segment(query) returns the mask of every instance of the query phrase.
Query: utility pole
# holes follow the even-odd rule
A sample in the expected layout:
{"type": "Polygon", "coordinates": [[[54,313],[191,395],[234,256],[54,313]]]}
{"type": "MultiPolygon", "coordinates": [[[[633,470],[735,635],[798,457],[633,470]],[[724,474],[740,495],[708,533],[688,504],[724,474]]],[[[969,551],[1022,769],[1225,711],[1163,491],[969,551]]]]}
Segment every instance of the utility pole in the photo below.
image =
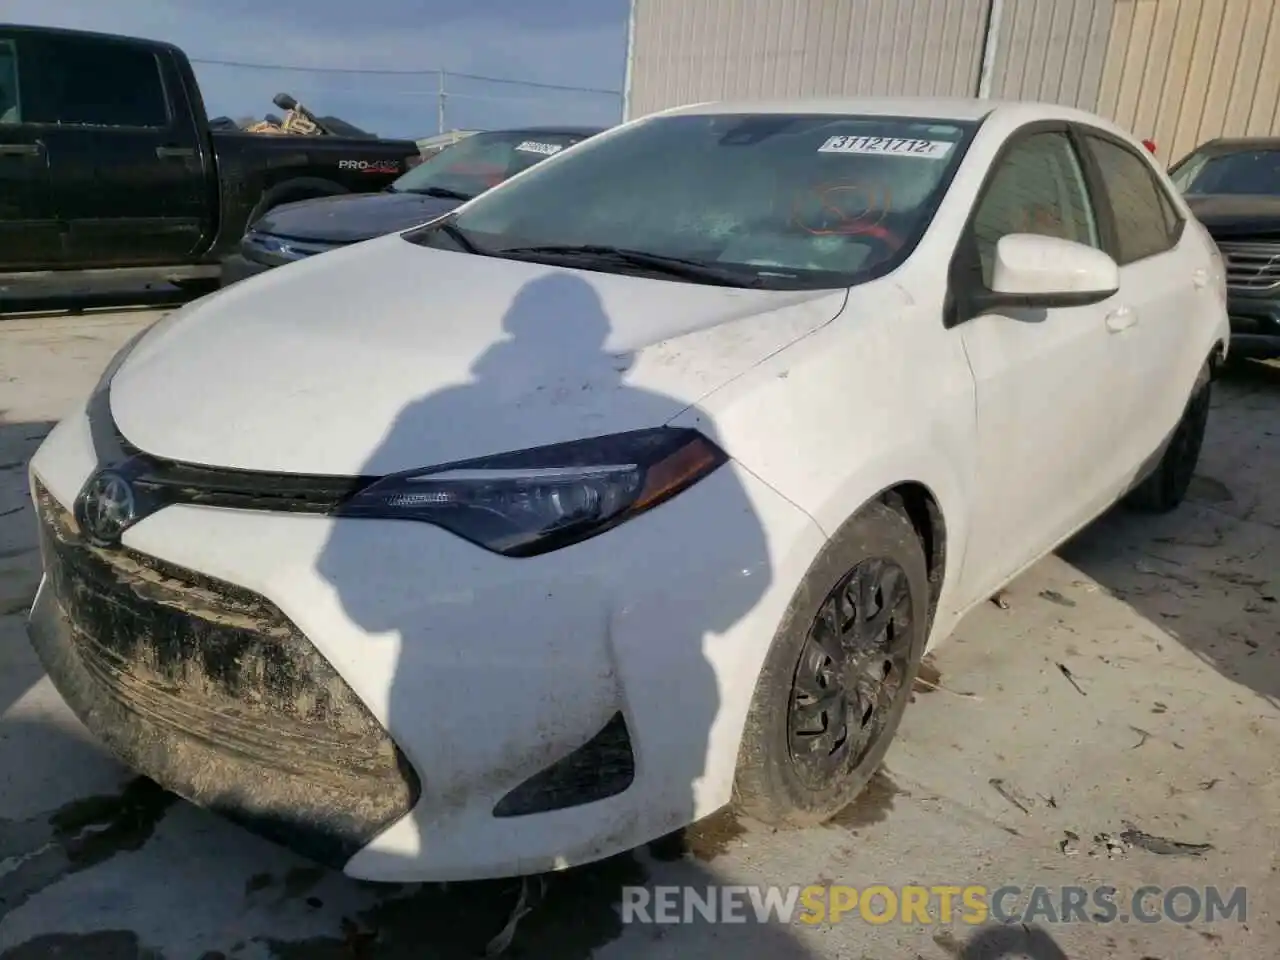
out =
{"type": "Polygon", "coordinates": [[[437,117],[438,133],[442,135],[445,131],[446,103],[445,78],[445,73],[443,69],[438,70],[438,104],[437,117]]]}

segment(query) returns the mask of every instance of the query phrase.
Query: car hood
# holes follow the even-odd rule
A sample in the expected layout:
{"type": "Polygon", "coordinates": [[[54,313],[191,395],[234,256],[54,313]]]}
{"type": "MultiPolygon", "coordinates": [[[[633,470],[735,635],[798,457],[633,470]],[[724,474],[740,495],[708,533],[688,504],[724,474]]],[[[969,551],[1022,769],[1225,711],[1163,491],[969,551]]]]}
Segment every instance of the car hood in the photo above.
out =
{"type": "Polygon", "coordinates": [[[848,291],[756,291],[593,272],[422,248],[396,235],[301,261],[223,289],[163,321],[134,348],[113,379],[109,399],[117,428],[131,444],[154,455],[204,465],[291,473],[373,475],[663,424],[720,386],[836,317],[848,291]]]}
{"type": "Polygon", "coordinates": [[[404,192],[383,192],[319,198],[281,205],[274,208],[254,224],[255,230],[293,239],[343,244],[356,242],[411,228],[444,214],[460,205],[460,201],[404,192]]]}
{"type": "Polygon", "coordinates": [[[1215,239],[1250,238],[1280,239],[1280,196],[1221,195],[1185,196],[1190,209],[1215,239]]]}

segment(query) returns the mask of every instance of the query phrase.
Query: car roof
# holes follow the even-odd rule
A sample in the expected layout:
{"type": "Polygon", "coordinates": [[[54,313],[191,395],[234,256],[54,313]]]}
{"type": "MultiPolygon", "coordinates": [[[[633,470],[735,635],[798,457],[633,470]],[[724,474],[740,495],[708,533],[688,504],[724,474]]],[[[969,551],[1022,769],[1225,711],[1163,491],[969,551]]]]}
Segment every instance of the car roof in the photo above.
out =
{"type": "Polygon", "coordinates": [[[566,125],[568,126],[526,126],[480,131],[479,133],[488,134],[547,135],[568,135],[593,136],[602,132],[606,128],[566,125]]]}
{"type": "Polygon", "coordinates": [[[181,49],[172,43],[129,34],[121,34],[28,24],[16,24],[0,22],[0,30],[10,33],[23,33],[85,39],[121,41],[136,44],[143,44],[181,54],[181,49]]]}
{"type": "Polygon", "coordinates": [[[1205,142],[1194,149],[1192,153],[1211,152],[1224,153],[1245,150],[1268,149],[1280,149],[1280,137],[1274,136],[1256,137],[1216,138],[1205,142]]]}
{"type": "Polygon", "coordinates": [[[1024,124],[1041,120],[1056,120],[1087,124],[1131,140],[1133,135],[1100,116],[1068,106],[1040,102],[951,97],[838,97],[708,101],[661,111],[661,115],[752,114],[818,114],[899,117],[970,123],[983,122],[984,126],[1004,127],[1009,132],[1024,124]]]}

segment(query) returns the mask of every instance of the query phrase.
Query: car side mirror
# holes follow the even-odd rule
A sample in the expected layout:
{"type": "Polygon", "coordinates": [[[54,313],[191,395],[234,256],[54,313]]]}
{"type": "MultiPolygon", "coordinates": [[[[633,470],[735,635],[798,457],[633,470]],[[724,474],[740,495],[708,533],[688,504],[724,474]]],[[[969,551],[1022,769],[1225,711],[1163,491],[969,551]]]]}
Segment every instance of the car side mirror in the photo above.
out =
{"type": "Polygon", "coordinates": [[[1120,285],[1119,268],[1115,260],[1105,252],[1083,244],[1058,238],[1033,234],[1008,234],[997,241],[991,288],[976,297],[974,305],[980,312],[1003,308],[1056,308],[1087,305],[1103,301],[1118,292],[1120,285]]]}

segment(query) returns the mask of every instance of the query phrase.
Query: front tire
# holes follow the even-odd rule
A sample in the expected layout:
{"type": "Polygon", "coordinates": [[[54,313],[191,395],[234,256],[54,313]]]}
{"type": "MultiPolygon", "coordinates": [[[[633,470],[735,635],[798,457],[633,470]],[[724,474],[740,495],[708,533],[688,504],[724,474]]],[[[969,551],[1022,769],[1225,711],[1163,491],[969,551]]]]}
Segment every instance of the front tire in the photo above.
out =
{"type": "Polygon", "coordinates": [[[878,501],[867,506],[842,526],[811,566],[784,615],[760,675],[740,746],[735,787],[735,802],[747,815],[773,825],[808,826],[828,820],[856,798],[882,763],[908,703],[927,640],[930,585],[923,545],[908,518],[878,501]]]}
{"type": "Polygon", "coordinates": [[[1125,505],[1137,511],[1148,513],[1168,513],[1175,509],[1184,501],[1197,466],[1205,435],[1210,408],[1212,385],[1212,370],[1207,362],[1200,371],[1187,404],[1167,447],[1155,469],[1125,497],[1125,505]]]}

